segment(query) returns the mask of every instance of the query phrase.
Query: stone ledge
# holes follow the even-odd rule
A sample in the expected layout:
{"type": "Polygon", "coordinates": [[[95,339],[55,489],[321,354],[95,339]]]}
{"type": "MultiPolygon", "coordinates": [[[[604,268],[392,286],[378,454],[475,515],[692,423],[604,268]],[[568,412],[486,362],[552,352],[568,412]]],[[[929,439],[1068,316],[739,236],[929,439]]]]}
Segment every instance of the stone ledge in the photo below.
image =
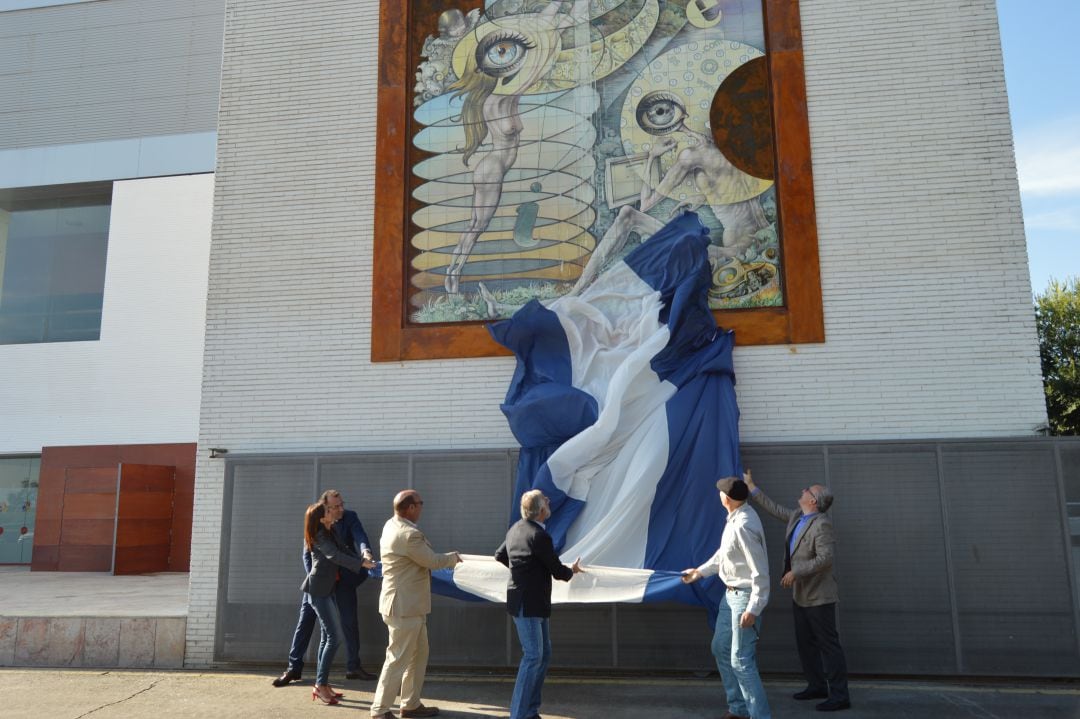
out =
{"type": "Polygon", "coordinates": [[[184,642],[187,620],[183,617],[48,617],[0,616],[0,666],[127,668],[156,668],[165,669],[182,668],[184,663],[184,642]]]}

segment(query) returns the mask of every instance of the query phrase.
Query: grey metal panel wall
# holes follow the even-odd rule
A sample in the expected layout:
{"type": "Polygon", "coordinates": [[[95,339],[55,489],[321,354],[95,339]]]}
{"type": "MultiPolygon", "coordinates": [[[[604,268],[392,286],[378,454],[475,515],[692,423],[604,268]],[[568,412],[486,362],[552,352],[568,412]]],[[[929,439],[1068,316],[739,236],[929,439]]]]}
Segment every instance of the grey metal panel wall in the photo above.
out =
{"type": "Polygon", "coordinates": [[[998,445],[989,447],[981,445],[946,446],[943,451],[949,531],[954,568],[963,671],[979,674],[1013,673],[1041,675],[1080,673],[1072,594],[1069,581],[1053,448],[1051,444],[998,445]]]}
{"type": "Polygon", "coordinates": [[[0,149],[7,149],[209,131],[216,130],[225,0],[103,0],[95,2],[3,13],[0,23],[0,96],[5,99],[0,115],[0,149]]]}
{"type": "Polygon", "coordinates": [[[301,558],[304,508],[310,503],[313,490],[313,462],[309,460],[246,464],[234,468],[230,485],[231,507],[222,535],[223,584],[219,599],[223,631],[218,635],[223,655],[282,657],[288,654],[288,641],[283,646],[279,637],[281,627],[295,627],[303,576],[301,558]]]}
{"type": "MultiPolygon", "coordinates": [[[[744,446],[743,460],[771,497],[792,507],[801,488],[817,483],[829,485],[837,499],[831,512],[838,537],[836,567],[842,589],[837,617],[853,674],[1080,676],[1075,578],[1077,561],[1066,522],[1067,511],[1080,519],[1080,496],[1080,440],[1034,439],[1021,441],[933,442],[880,442],[744,446]]],[[[426,498],[423,526],[437,549],[487,554],[503,539],[511,497],[514,451],[453,452],[263,457],[228,461],[217,656],[218,661],[282,661],[294,626],[299,593],[299,515],[325,487],[341,488],[348,506],[358,511],[375,544],[395,491],[415,486],[426,498]]],[[[713,670],[705,610],[665,603],[661,605],[584,605],[559,607],[553,622],[553,667],[713,670]]],[[[514,666],[521,654],[503,606],[436,597],[429,625],[433,664],[448,666],[514,666]]],[[[784,524],[763,516],[769,547],[773,591],[759,648],[759,665],[767,672],[798,672],[792,627],[790,591],[781,588],[784,524]]],[[[363,660],[374,668],[380,663],[387,635],[377,612],[377,582],[359,590],[363,660]]]]}
{"type": "Polygon", "coordinates": [[[829,485],[837,500],[830,511],[837,531],[836,569],[841,589],[840,610],[842,635],[849,662],[865,672],[900,672],[916,674],[947,674],[957,671],[944,536],[937,458],[934,446],[868,447],[857,445],[829,449],[829,485]]]}

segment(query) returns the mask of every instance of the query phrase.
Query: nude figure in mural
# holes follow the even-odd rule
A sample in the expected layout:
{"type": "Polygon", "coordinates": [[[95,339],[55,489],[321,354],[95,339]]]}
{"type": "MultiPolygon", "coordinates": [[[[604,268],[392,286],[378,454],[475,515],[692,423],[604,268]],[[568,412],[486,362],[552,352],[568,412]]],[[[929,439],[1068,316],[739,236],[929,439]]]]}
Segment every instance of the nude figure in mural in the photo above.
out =
{"type": "MultiPolygon", "coordinates": [[[[581,294],[604,268],[625,246],[632,232],[637,232],[645,241],[666,223],[646,213],[664,199],[672,195],[685,180],[690,179],[701,195],[697,200],[682,202],[672,211],[672,215],[684,210],[694,210],[707,203],[723,225],[722,246],[711,244],[708,249],[710,261],[717,266],[745,251],[753,243],[756,233],[770,225],[757,196],[732,203],[723,200],[733,197],[745,197],[754,193],[759,185],[757,180],[734,167],[715,145],[711,137],[688,128],[684,123],[685,111],[676,99],[666,93],[651,93],[639,103],[637,118],[639,126],[658,138],[649,150],[643,172],[645,178],[654,176],[653,167],[666,154],[674,150],[678,144],[672,133],[683,132],[692,144],[679,152],[675,162],[663,176],[655,188],[648,182],[643,182],[638,210],[627,204],[621,208],[614,222],[601,239],[577,281],[567,295],[574,296],[581,294]]],[[[511,315],[518,307],[499,302],[481,282],[479,293],[486,306],[487,315],[493,318],[511,315]]]]}
{"type": "Polygon", "coordinates": [[[690,179],[701,194],[698,200],[681,202],[671,214],[684,210],[694,210],[707,203],[723,227],[722,246],[709,245],[710,260],[717,265],[737,256],[750,246],[757,232],[769,226],[758,196],[732,203],[723,199],[753,194],[757,181],[736,168],[716,147],[711,137],[688,128],[679,116],[686,113],[675,99],[663,93],[651,93],[639,102],[638,124],[659,138],[649,150],[643,174],[646,178],[653,176],[653,167],[666,154],[676,148],[678,143],[669,133],[680,132],[689,137],[692,144],[679,152],[676,160],[654,189],[647,181],[642,186],[639,210],[627,204],[621,208],[614,222],[604,235],[569,294],[576,295],[585,289],[602,269],[625,245],[631,232],[637,232],[644,240],[663,227],[664,223],[646,213],[663,199],[672,195],[685,180],[690,179]]]}
{"type": "MultiPolygon", "coordinates": [[[[480,37],[474,57],[469,58],[462,78],[449,87],[457,97],[464,97],[462,115],[466,144],[463,161],[466,166],[488,136],[492,146],[478,162],[472,172],[473,193],[471,219],[459,238],[446,271],[444,286],[448,294],[458,294],[461,273],[481,233],[485,231],[499,206],[505,176],[515,163],[524,126],[519,110],[521,97],[552,69],[561,46],[557,36],[564,29],[588,20],[588,0],[574,0],[570,14],[559,13],[563,0],[553,0],[540,12],[505,17],[491,22],[496,28],[480,37]],[[513,88],[503,93],[494,93],[500,82],[513,88]]],[[[473,32],[479,33],[482,25],[473,32]]]]}

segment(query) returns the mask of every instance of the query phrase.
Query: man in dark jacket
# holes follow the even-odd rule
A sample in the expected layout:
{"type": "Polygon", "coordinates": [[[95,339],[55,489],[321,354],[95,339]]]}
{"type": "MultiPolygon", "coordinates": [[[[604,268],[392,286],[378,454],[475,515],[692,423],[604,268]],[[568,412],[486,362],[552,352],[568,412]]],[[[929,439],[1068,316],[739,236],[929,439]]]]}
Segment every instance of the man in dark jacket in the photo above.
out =
{"type": "MultiPolygon", "coordinates": [[[[347,659],[346,666],[346,679],[374,680],[376,676],[363,669],[359,657],[359,639],[356,590],[368,577],[367,570],[357,573],[341,567],[335,593],[345,639],[347,659]]],[[[355,511],[345,510],[341,493],[332,489],[323,493],[318,501],[326,506],[328,511],[338,517],[333,526],[333,530],[342,547],[374,566],[370,541],[355,511]]],[[[302,599],[299,617],[290,649],[288,667],[283,674],[272,682],[276,688],[301,680],[304,659],[316,622],[316,615],[310,604],[302,599]]],[[[309,552],[305,549],[303,555],[304,573],[311,573],[311,560],[309,552]]]]}
{"type": "Polygon", "coordinates": [[[562,564],[543,523],[550,515],[548,499],[538,490],[532,490],[522,495],[520,507],[522,519],[510,527],[504,542],[495,553],[495,559],[510,569],[510,578],[507,588],[507,610],[514,620],[523,652],[512,697],[509,719],[536,719],[539,715],[542,687],[551,656],[549,625],[551,606],[552,577],[567,582],[582,570],[579,557],[570,568],[562,564]]]}

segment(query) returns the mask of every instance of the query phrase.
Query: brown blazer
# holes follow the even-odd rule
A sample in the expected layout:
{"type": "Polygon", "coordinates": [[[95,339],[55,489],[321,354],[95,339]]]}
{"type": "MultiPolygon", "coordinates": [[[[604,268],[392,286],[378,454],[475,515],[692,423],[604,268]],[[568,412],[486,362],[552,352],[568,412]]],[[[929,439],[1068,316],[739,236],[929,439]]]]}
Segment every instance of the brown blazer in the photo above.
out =
{"type": "Polygon", "coordinates": [[[454,555],[435,553],[422,531],[415,525],[396,515],[386,522],[380,540],[380,550],[383,576],[379,602],[379,611],[383,616],[406,617],[427,615],[431,610],[431,592],[430,588],[431,570],[452,567],[456,561],[454,555]]]}
{"type": "MultiPolygon", "coordinates": [[[[798,539],[790,560],[790,568],[795,577],[793,597],[796,604],[805,607],[823,605],[838,602],[838,589],[833,570],[833,561],[835,540],[831,520],[826,513],[819,513],[808,521],[798,539]]],[[[787,522],[785,534],[784,550],[786,558],[792,532],[802,516],[801,509],[791,509],[779,505],[759,489],[750,495],[751,501],[767,513],[780,520],[787,522]]]]}

